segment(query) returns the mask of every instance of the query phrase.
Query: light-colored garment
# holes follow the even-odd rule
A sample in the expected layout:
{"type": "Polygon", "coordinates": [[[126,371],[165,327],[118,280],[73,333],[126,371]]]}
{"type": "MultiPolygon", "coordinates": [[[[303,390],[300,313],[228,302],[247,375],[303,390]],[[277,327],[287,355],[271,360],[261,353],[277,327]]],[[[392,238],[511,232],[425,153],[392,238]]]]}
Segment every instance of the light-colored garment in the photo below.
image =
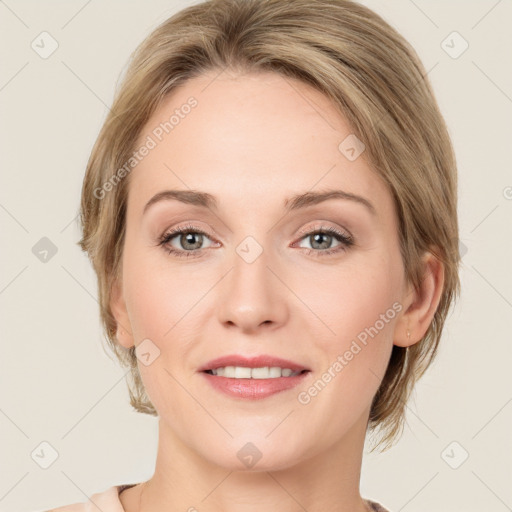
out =
{"type": "MultiPolygon", "coordinates": [[[[87,502],[78,503],[53,509],[46,512],[98,512],[99,509],[103,512],[125,512],[120,500],[119,495],[124,489],[131,487],[138,484],[124,484],[126,485],[113,486],[104,491],[93,494],[87,502]]],[[[371,500],[366,500],[366,502],[370,507],[373,512],[390,512],[378,503],[371,500]]]]}
{"type": "Polygon", "coordinates": [[[96,512],[100,511],[105,512],[125,512],[120,500],[119,495],[121,491],[136,484],[130,484],[110,487],[104,491],[92,494],[88,501],[86,502],[77,503],[53,509],[46,512],[96,512]]]}

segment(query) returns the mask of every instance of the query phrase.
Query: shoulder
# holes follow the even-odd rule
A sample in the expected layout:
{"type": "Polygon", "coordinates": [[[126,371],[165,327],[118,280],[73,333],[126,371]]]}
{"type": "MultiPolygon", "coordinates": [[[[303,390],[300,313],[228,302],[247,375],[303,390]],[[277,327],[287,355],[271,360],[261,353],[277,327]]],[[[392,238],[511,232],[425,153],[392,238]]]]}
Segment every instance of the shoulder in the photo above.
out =
{"type": "Polygon", "coordinates": [[[46,511],[47,512],[96,512],[100,510],[103,512],[124,512],[121,502],[119,498],[119,493],[126,488],[133,484],[127,484],[125,485],[113,486],[102,491],[92,494],[86,501],[63,506],[46,511]]]}
{"type": "MultiPolygon", "coordinates": [[[[369,507],[372,512],[390,512],[390,511],[381,505],[381,504],[371,500],[365,500],[366,503],[369,507]]],[[[71,511],[69,512],[73,512],[75,511],[71,511]]]]}

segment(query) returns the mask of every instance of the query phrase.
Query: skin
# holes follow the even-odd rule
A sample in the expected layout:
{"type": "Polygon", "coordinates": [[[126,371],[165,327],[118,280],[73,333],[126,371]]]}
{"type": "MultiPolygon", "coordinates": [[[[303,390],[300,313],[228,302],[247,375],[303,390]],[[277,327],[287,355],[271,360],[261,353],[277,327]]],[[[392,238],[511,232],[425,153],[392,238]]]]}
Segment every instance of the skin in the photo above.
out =
{"type": "MultiPolygon", "coordinates": [[[[361,156],[351,163],[337,147],[352,131],[327,98],[306,84],[271,73],[241,74],[211,72],[189,81],[166,98],[145,126],[140,141],[193,95],[199,104],[131,171],[121,278],[113,289],[111,306],[118,323],[118,340],[126,349],[149,338],[161,353],[149,366],[138,363],[144,385],[159,414],[159,439],[155,475],[145,484],[141,508],[146,512],[161,510],[182,511],[194,507],[200,511],[248,512],[259,510],[365,512],[359,486],[362,456],[370,405],[386,369],[393,345],[406,346],[421,340],[432,320],[443,286],[443,266],[429,253],[424,254],[425,279],[417,292],[406,282],[399,250],[398,221],[391,193],[361,156]],[[231,398],[210,387],[197,368],[214,358],[233,353],[249,355],[268,354],[299,362],[311,370],[301,386],[258,401],[231,398]],[[397,301],[402,309],[307,405],[299,403],[297,395],[310,387],[350,346],[359,333],[373,324],[397,301]],[[157,241],[171,228],[190,224],[208,233],[192,258],[181,258],[168,253],[157,241]],[[374,205],[376,214],[354,201],[335,199],[286,214],[282,202],[294,194],[333,188],[361,195],[374,205]],[[217,197],[218,211],[170,200],[156,203],[143,215],[144,206],[155,194],[168,189],[205,191],[217,197]],[[333,227],[352,236],[356,244],[343,249],[343,243],[327,235],[326,247],[343,250],[330,255],[307,233],[321,227],[333,227]],[[253,237],[264,251],[253,263],[247,263],[235,250],[247,236],[253,237]],[[246,468],[236,454],[247,442],[253,443],[263,455],[254,467],[246,468]]],[[[141,484],[122,492],[120,498],[126,512],[138,511],[141,484]]],[[[186,253],[186,240],[178,234],[169,245],[186,253]]]]}

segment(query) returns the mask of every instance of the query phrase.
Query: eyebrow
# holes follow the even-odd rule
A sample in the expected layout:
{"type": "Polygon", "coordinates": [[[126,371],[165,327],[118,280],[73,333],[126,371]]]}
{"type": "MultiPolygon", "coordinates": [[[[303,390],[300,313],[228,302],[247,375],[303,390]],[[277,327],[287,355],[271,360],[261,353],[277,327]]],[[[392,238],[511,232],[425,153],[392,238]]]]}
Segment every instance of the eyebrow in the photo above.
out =
{"type": "Polygon", "coordinates": [[[154,195],[146,204],[143,211],[143,214],[153,205],[159,202],[174,200],[187,204],[198,206],[210,209],[217,209],[217,202],[214,196],[208,193],[191,190],[165,190],[154,195]]]}
{"type": "MultiPolygon", "coordinates": [[[[328,200],[339,199],[352,201],[360,204],[366,207],[372,215],[377,215],[376,210],[373,204],[367,199],[361,196],[348,192],[340,190],[327,190],[320,192],[308,192],[292,196],[284,201],[284,207],[287,212],[293,211],[316,205],[328,200]]],[[[175,200],[183,203],[210,209],[217,209],[218,205],[216,197],[208,193],[192,190],[165,190],[154,195],[146,204],[143,211],[143,215],[153,205],[159,202],[175,200]]]]}
{"type": "Polygon", "coordinates": [[[349,200],[360,204],[366,207],[372,215],[376,215],[377,213],[373,204],[367,199],[361,196],[348,192],[340,190],[327,190],[322,192],[308,192],[296,195],[286,200],[284,204],[286,210],[291,211],[315,205],[328,200],[335,199],[349,200]]]}

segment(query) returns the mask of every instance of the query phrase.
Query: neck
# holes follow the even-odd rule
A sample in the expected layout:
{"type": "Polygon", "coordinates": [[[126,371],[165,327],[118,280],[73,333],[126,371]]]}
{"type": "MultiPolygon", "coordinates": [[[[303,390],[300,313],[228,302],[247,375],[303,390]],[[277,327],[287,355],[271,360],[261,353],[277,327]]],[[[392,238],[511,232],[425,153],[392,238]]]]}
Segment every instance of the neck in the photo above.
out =
{"type": "MultiPolygon", "coordinates": [[[[164,509],[169,511],[234,512],[255,512],[263,509],[296,512],[306,510],[310,512],[329,510],[340,512],[368,512],[359,492],[359,484],[367,418],[363,416],[340,441],[326,450],[289,467],[269,470],[235,470],[221,467],[199,456],[197,452],[182,443],[160,418],[158,452],[155,472],[152,478],[144,485],[140,512],[154,512],[164,509]]],[[[135,506],[132,512],[139,512],[135,506]]]]}

